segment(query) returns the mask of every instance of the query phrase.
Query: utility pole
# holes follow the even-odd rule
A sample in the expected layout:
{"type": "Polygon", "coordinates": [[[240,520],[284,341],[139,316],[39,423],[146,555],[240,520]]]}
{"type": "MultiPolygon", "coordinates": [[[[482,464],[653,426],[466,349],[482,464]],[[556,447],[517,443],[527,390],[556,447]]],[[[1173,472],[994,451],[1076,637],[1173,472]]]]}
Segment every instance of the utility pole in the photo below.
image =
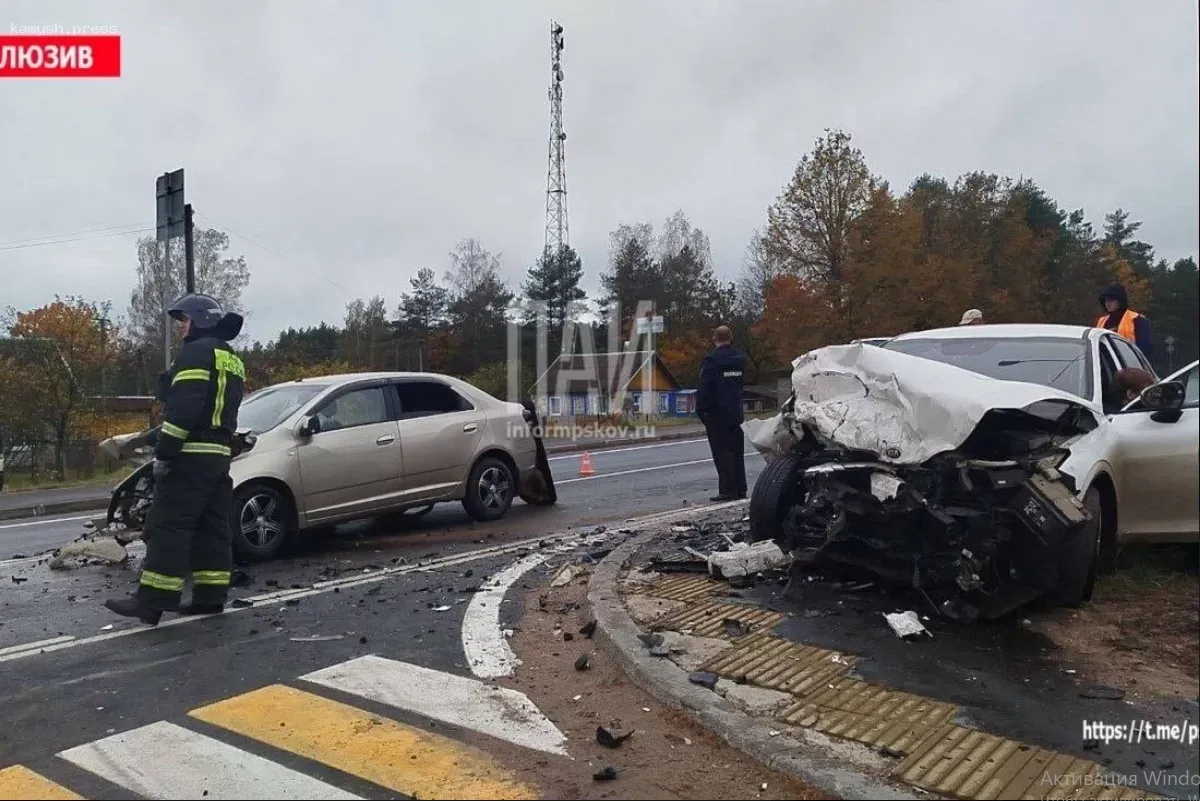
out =
{"type": "Polygon", "coordinates": [[[102,415],[105,437],[109,436],[108,425],[107,383],[106,379],[107,369],[107,346],[109,321],[106,314],[98,321],[101,334],[101,393],[102,415]]]}
{"type": "Polygon", "coordinates": [[[563,113],[562,108],[564,76],[561,67],[561,54],[564,47],[563,26],[551,20],[551,81],[549,90],[550,112],[550,129],[546,205],[545,256],[547,260],[558,257],[569,243],[565,157],[565,144],[566,134],[563,130],[563,113]]]}

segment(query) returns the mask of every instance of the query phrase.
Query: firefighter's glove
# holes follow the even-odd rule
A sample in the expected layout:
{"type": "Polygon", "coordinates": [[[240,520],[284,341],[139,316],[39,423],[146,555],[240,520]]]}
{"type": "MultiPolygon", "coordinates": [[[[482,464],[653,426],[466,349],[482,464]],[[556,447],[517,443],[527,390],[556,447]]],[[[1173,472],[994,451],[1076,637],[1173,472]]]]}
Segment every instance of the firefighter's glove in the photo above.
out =
{"type": "Polygon", "coordinates": [[[155,480],[160,481],[166,477],[169,471],[170,467],[169,463],[161,459],[155,459],[153,463],[152,472],[155,480]]]}

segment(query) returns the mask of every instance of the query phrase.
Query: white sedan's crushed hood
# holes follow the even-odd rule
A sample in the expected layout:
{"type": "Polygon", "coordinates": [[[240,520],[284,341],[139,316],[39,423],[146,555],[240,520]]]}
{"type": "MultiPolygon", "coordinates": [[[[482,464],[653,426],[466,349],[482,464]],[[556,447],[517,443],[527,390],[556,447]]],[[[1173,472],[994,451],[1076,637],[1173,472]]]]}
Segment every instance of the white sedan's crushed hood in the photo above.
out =
{"type": "Polygon", "coordinates": [[[881,462],[918,465],[937,454],[956,449],[965,442],[988,412],[995,410],[1024,410],[1043,401],[1060,402],[1089,410],[1094,419],[1101,420],[1092,407],[1070,393],[1028,383],[999,380],[936,361],[868,345],[856,344],[826,347],[809,352],[793,361],[792,387],[795,394],[792,423],[781,414],[761,425],[746,425],[746,431],[755,447],[765,455],[783,452],[803,433],[791,429],[797,423],[844,448],[874,453],[881,462]]]}

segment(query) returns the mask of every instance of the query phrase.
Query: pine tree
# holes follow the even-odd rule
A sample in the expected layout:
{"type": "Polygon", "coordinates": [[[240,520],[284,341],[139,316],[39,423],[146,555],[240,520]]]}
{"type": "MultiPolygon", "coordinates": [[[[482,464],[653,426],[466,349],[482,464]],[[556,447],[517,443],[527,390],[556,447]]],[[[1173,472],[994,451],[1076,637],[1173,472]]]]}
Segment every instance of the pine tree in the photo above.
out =
{"type": "MultiPolygon", "coordinates": [[[[551,353],[558,353],[563,345],[560,340],[565,321],[571,311],[572,304],[586,300],[586,293],[580,286],[583,275],[581,259],[573,248],[566,246],[556,253],[546,252],[529,271],[529,276],[523,287],[524,295],[530,300],[542,302],[547,308],[551,353]]],[[[536,324],[536,314],[531,311],[525,320],[526,324],[536,324]]]]}

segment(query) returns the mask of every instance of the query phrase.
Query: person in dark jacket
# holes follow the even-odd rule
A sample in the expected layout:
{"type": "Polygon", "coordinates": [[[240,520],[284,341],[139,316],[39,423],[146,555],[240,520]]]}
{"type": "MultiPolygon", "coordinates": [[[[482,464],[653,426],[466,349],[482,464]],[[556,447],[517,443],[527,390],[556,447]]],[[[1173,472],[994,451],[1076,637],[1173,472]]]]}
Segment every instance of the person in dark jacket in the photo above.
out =
{"type": "Polygon", "coordinates": [[[1102,293],[1099,299],[1104,312],[1097,322],[1096,327],[1114,331],[1119,335],[1135,344],[1148,359],[1153,358],[1154,346],[1150,324],[1145,316],[1130,309],[1125,288],[1119,284],[1114,284],[1102,293]]]}
{"type": "Polygon", "coordinates": [[[702,361],[700,383],[696,399],[697,416],[705,426],[719,481],[718,494],[710,500],[719,501],[747,498],[744,452],[744,436],[741,426],[744,421],[742,393],[745,358],[732,344],[732,330],[726,326],[719,326],[714,333],[713,340],[715,347],[702,361]]]}
{"type": "Polygon", "coordinates": [[[244,390],[245,367],[228,343],[240,333],[243,319],[235,313],[226,314],[214,297],[192,293],[180,299],[168,312],[179,323],[184,342],[161,390],[165,406],[164,417],[155,446],[154,499],[145,524],[146,553],[135,596],[105,601],[109,610],[156,626],[165,610],[185,614],[210,614],[223,612],[232,574],[232,484],[230,473],[233,439],[244,390]],[[193,585],[190,605],[181,606],[182,590],[189,577],[193,585]]]}

